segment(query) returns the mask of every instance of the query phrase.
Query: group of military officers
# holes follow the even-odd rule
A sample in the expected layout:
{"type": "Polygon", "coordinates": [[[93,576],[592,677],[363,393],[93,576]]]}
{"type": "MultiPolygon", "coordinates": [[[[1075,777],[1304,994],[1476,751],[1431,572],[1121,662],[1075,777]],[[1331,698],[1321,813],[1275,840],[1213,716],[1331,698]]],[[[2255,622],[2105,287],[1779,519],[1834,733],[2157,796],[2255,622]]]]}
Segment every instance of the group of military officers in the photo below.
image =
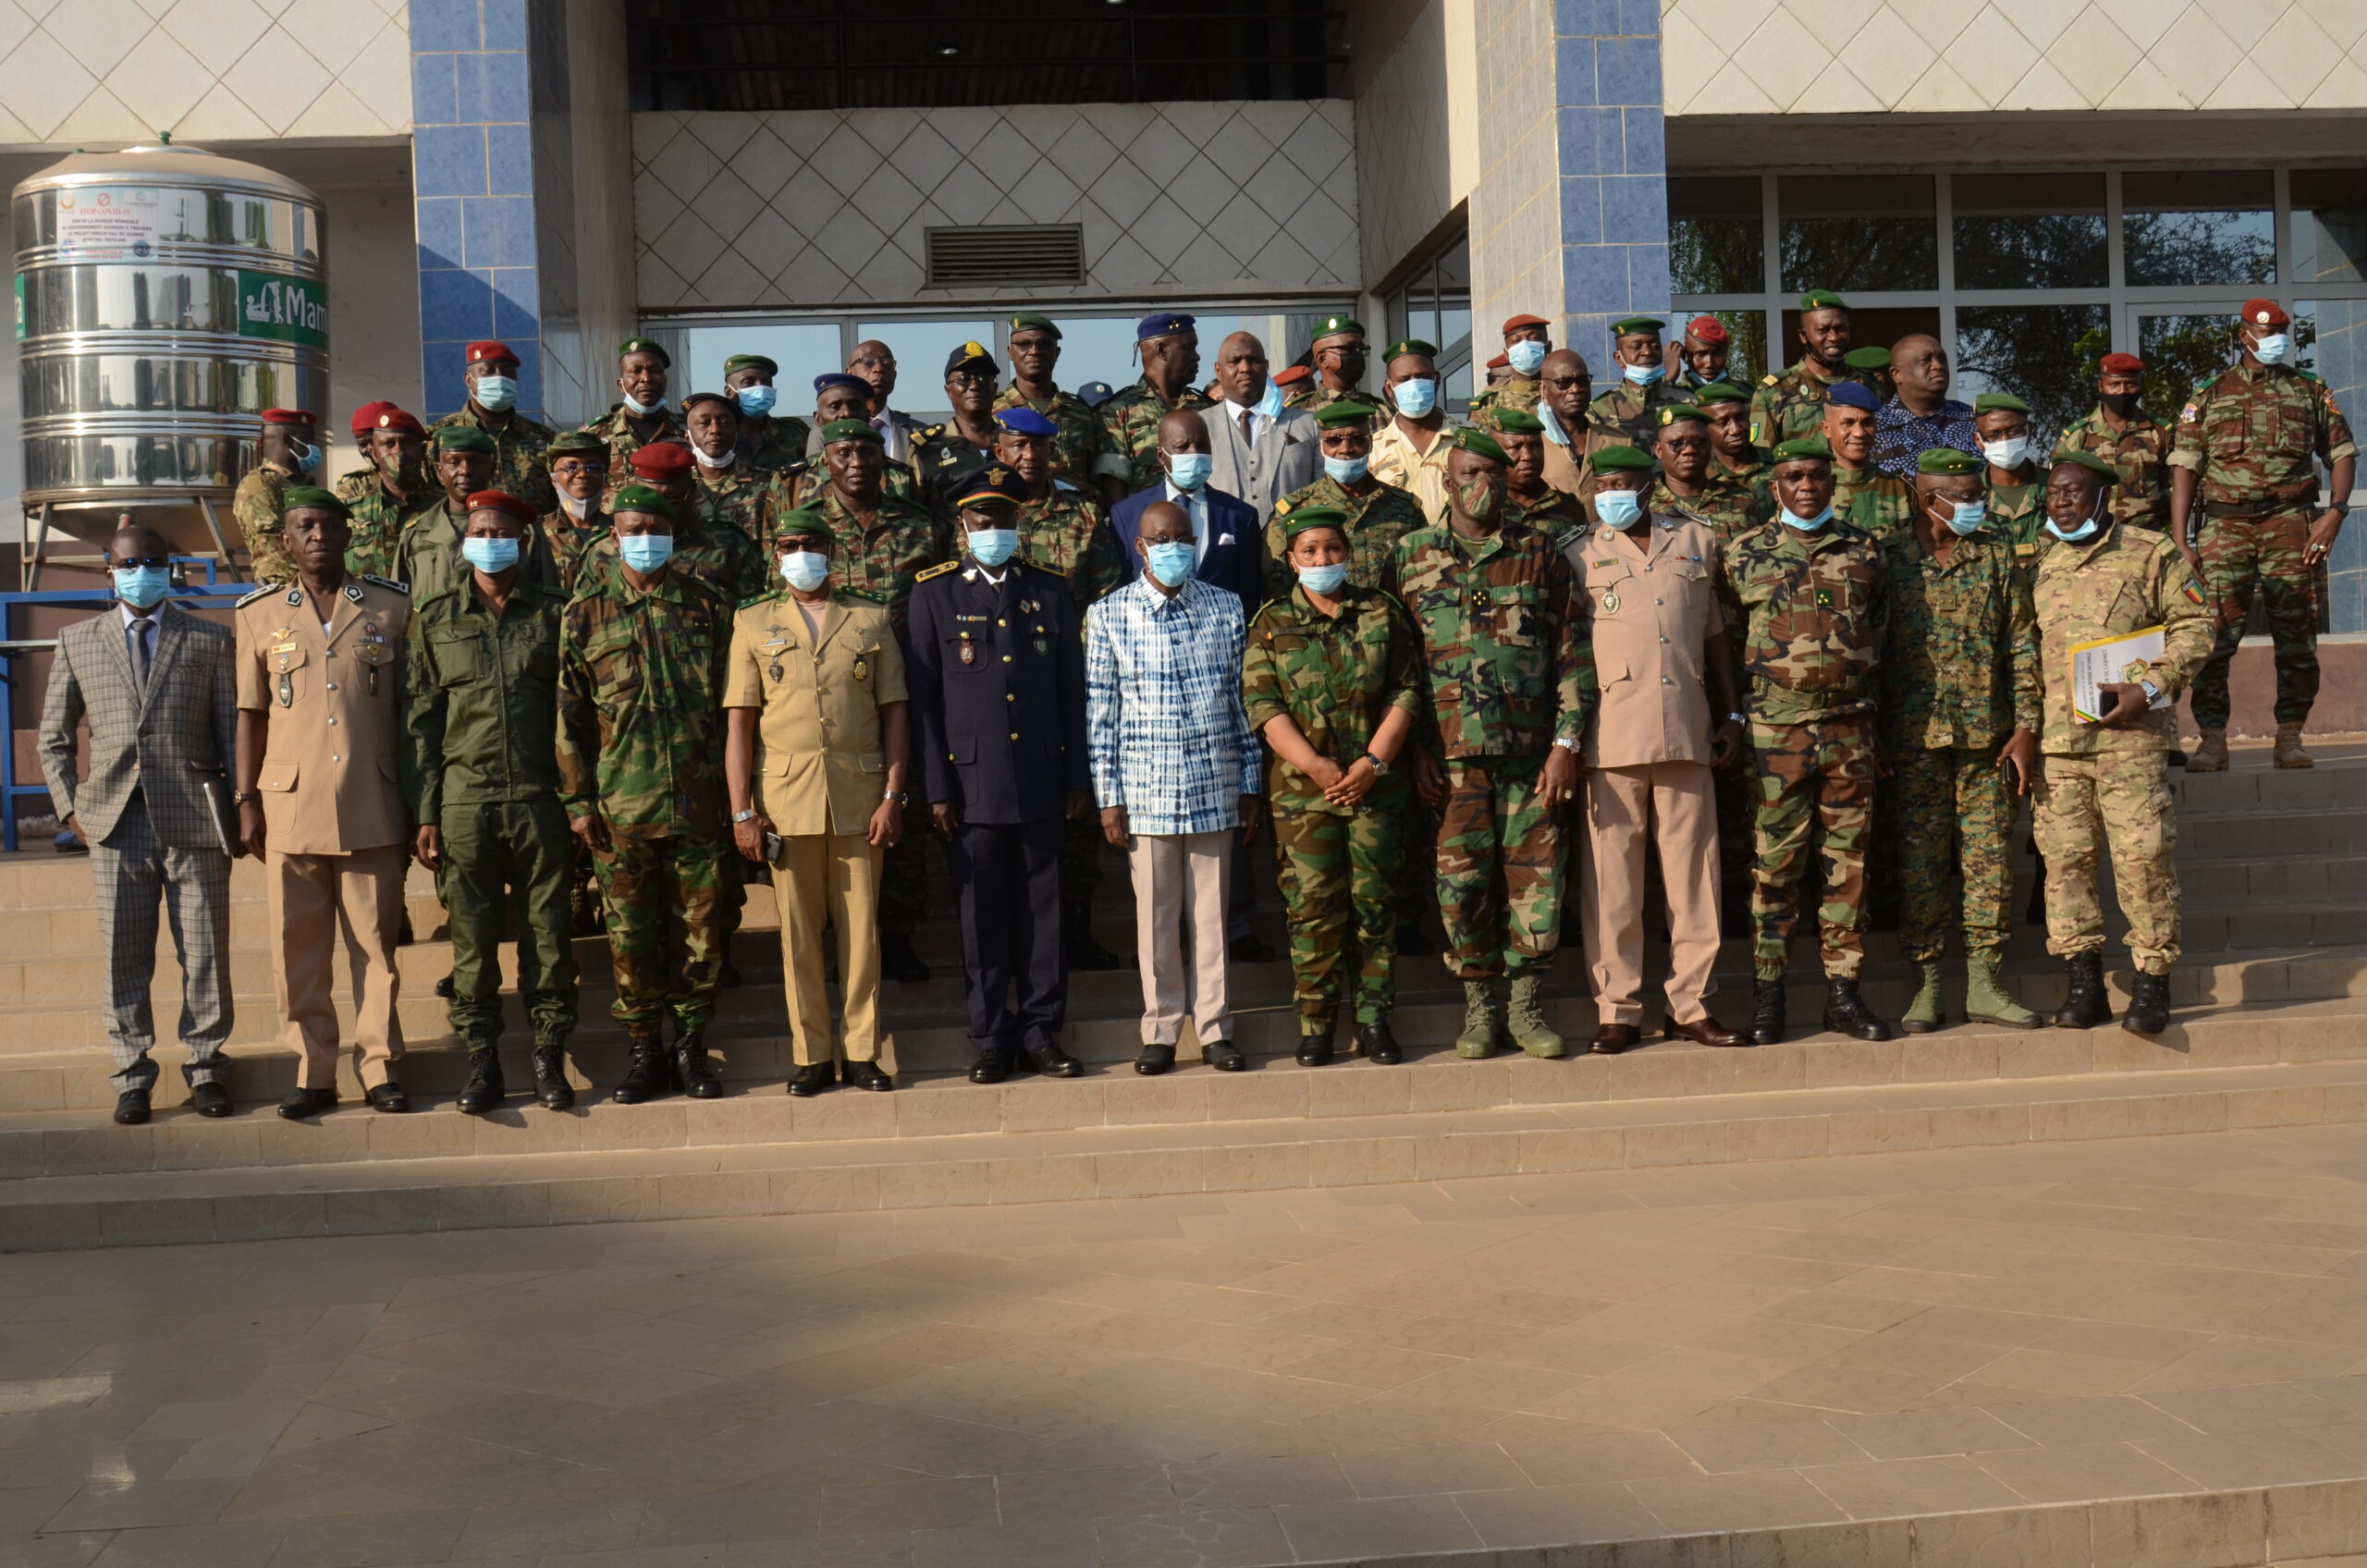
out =
{"type": "Polygon", "coordinates": [[[748,876],[768,868],[779,905],[797,1094],[893,1086],[892,1035],[879,1023],[877,981],[923,977],[921,836],[908,819],[914,790],[944,843],[960,900],[977,1081],[1081,1067],[1059,1047],[1067,973],[1120,962],[1092,938],[1096,857],[1082,629],[1108,594],[1154,579],[1168,594],[1233,539],[1178,538],[1166,515],[1115,505],[1162,495],[1191,536],[1232,499],[1207,485],[1209,426],[1237,422],[1245,451],[1312,443],[1321,474],[1253,508],[1264,525],[1232,700],[1259,741],[1301,1028],[1300,1061],[1329,1061],[1343,1009],[1382,1063],[1407,895],[1427,877],[1465,991],[1458,1051],[1562,1056],[1539,992],[1575,876],[1600,1023],[1590,1048],[1616,1055],[1640,1040],[1644,862],[1656,850],[1670,920],[1667,1033],[1717,1047],[1773,1042],[1785,1029],[1784,979],[1805,901],[1821,935],[1826,1026],[1865,1040],[1888,1036],[1859,992],[1870,850],[1893,846],[1906,953],[1919,985],[1900,1024],[1910,1033],[1946,1023],[1941,956],[1953,928],[1971,1019],[2034,1028],[2042,1020],[2007,993],[2004,947],[2017,796],[2032,795],[2050,949],[2067,962],[2062,1027],[2109,1019],[2095,872],[2109,851],[2137,971],[2124,1023],[2154,1034],[2168,1024],[2167,973],[2179,953],[2167,760],[2174,699],[2192,685],[2204,742],[2189,767],[2225,766],[2226,668],[2257,582],[2277,638],[2280,766],[2303,766],[2314,613],[2295,571],[2322,564],[2348,495],[2354,448],[2325,388],[2290,365],[2289,322],[2261,300],[2236,324],[2236,362],[2185,407],[2173,434],[2147,420],[2140,363],[2107,356],[2096,411],[2068,428],[2049,463],[2030,443],[2030,410],[2001,393],[1966,410],[1979,450],[1932,442],[1877,465],[1919,347],[1866,356],[1838,296],[1800,300],[1800,361],[1747,391],[1716,320],[1617,324],[1608,391],[1530,315],[1504,324],[1505,374],[1448,419],[1434,346],[1391,345],[1368,393],[1367,335],[1334,317],[1287,397],[1246,333],[1227,340],[1217,384],[1200,386],[1190,316],[1162,313],[1138,328],[1143,376],[1094,408],[1054,383],[1060,331],[1026,313],[1011,321],[1012,386],[981,344],[947,357],[951,421],[926,426],[891,408],[896,362],[885,344],[817,380],[811,423],[776,411],[778,365],[734,356],[721,390],[668,402],[666,350],[641,337],[619,349],[619,402],[561,435],[516,409],[518,357],[499,342],[471,344],[467,400],[431,428],[388,403],[353,419],[367,467],[320,489],[312,416],[265,414],[237,510],[263,584],[238,609],[243,846],[273,865],[275,915],[313,922],[280,976],[288,1040],[304,1053],[300,1088],[280,1109],[304,1118],[336,1102],[335,1009],[328,1006],[330,932],[375,933],[359,943],[361,1076],[372,1105],[403,1109],[392,969],[406,852],[434,872],[450,915],[452,1026],[472,1048],[462,1109],[502,1104],[498,942],[514,923],[538,1099],[571,1104],[563,1045],[576,1023],[570,933],[604,920],[631,1047],[617,1099],[720,1094],[705,1042],[748,876]],[[1721,887],[1746,881],[1756,985],[1748,1030],[1729,1029],[1707,1007],[1721,887]],[[2159,630],[2091,696],[2071,684],[2073,649],[2159,630]],[[833,927],[843,1017],[834,1032],[823,945],[833,927]]]}

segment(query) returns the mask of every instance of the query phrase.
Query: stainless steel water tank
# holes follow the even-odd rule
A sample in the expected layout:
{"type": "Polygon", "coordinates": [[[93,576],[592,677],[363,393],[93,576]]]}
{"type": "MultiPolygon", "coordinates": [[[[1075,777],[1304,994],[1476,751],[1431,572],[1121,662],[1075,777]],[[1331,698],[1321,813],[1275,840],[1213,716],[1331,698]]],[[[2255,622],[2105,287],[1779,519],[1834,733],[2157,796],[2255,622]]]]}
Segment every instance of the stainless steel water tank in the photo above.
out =
{"type": "Polygon", "coordinates": [[[251,461],[258,413],[270,407],[326,408],[328,329],[322,204],[309,190],[268,169],[186,146],[158,145],[71,156],[18,185],[13,194],[17,316],[27,502],[227,495],[251,461]]]}

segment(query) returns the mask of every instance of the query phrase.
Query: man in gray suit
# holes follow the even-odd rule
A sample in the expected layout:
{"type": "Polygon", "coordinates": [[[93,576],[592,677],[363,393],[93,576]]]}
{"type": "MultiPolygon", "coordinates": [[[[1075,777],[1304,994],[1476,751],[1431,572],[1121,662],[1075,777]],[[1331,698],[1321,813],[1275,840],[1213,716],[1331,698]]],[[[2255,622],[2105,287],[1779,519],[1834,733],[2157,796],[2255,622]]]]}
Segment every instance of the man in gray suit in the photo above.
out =
{"type": "Polygon", "coordinates": [[[1269,380],[1267,354],[1258,338],[1246,332],[1235,332],[1225,338],[1217,354],[1215,386],[1222,401],[1202,412],[1211,438],[1212,469],[1209,483],[1215,489],[1238,497],[1256,510],[1260,539],[1277,500],[1315,481],[1322,472],[1318,426],[1306,410],[1285,408],[1280,392],[1269,380]]]}
{"type": "Polygon", "coordinates": [[[59,640],[43,715],[39,747],[45,781],[60,815],[91,847],[98,928],[109,960],[102,1000],[118,1096],[113,1120],[124,1124],[146,1123],[158,1069],[149,1057],[155,1039],[151,1000],[160,896],[166,899],[184,982],[179,1036],[190,1057],[183,1070],[200,1115],[227,1117],[231,1105],[219,1079],[219,1052],[231,1025],[228,954],[230,856],[220,845],[201,781],[225,775],[233,755],[237,713],[231,632],[166,602],[170,547],[150,528],[126,522],[110,543],[107,558],[119,601],[105,613],[66,628],[59,640]],[[88,778],[76,779],[76,729],[87,717],[90,732],[88,778]]]}

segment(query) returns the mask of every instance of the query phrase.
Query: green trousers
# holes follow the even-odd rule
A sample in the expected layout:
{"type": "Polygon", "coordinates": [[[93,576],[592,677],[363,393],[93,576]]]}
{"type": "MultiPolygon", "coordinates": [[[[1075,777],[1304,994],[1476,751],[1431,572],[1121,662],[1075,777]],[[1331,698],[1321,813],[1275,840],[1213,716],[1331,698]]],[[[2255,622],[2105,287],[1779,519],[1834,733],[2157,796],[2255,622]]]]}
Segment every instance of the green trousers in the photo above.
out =
{"type": "Polygon", "coordinates": [[[472,1051],[494,1048],[504,1027],[498,946],[513,915],[519,948],[519,989],[537,1047],[562,1045],[578,1023],[579,977],[571,945],[571,837],[563,807],[554,800],[454,805],[441,815],[445,863],[438,879],[453,943],[450,1026],[472,1051]]]}

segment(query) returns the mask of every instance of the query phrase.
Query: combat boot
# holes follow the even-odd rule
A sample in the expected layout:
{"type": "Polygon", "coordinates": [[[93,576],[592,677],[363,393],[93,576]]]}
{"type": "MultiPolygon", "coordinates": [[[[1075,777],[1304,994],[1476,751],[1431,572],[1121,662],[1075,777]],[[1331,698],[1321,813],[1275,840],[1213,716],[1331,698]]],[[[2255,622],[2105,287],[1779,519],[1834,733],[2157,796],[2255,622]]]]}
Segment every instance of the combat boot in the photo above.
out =
{"type": "Polygon", "coordinates": [[[2314,767],[2314,758],[2302,748],[2303,725],[2300,722],[2278,724],[2273,753],[2273,765],[2278,768],[2301,769],[2314,767]]]}
{"type": "Polygon", "coordinates": [[[556,1044],[535,1046],[532,1059],[537,1101],[546,1109],[559,1110],[570,1109],[575,1105],[575,1094],[568,1078],[563,1047],[556,1044]]]}
{"type": "Polygon", "coordinates": [[[1891,1038],[1891,1029],[1869,1009],[1860,998],[1856,979],[1829,978],[1822,1022],[1825,1029],[1869,1042],[1880,1042],[1891,1038]]]}
{"type": "Polygon", "coordinates": [[[702,1029],[681,1030],[678,1025],[673,1059],[676,1075],[684,1092],[693,1098],[711,1099],[722,1096],[722,1085],[711,1071],[702,1029]]]}
{"type": "Polygon", "coordinates": [[[1492,1055],[1497,1048],[1502,1027],[1502,1014],[1493,995],[1493,981],[1486,979],[1465,979],[1464,984],[1466,1005],[1465,1024],[1453,1046],[1458,1055],[1468,1060],[1484,1060],[1492,1055]]]}
{"type": "Polygon", "coordinates": [[[1384,1016],[1356,1026],[1355,1035],[1358,1048],[1368,1061],[1380,1065],[1394,1065],[1403,1061],[1402,1048],[1395,1039],[1388,1018],[1384,1016]]]}
{"type": "Polygon", "coordinates": [[[671,1085],[671,1066],[663,1042],[656,1035],[632,1036],[629,1042],[630,1058],[627,1072],[611,1096],[617,1104],[635,1105],[665,1094],[671,1085]]]}
{"type": "Polygon", "coordinates": [[[1993,949],[1969,950],[1967,955],[1968,979],[1966,1011],[1968,1019],[2019,1030],[2037,1028],[2042,1022],[2037,1014],[2020,1004],[2005,988],[1999,973],[2001,954],[1993,949]]]}
{"type": "Polygon", "coordinates": [[[1753,988],[1753,1011],[1749,1035],[1754,1044],[1762,1046],[1781,1043],[1786,1030],[1786,984],[1781,977],[1774,979],[1755,979],[1753,988]]]}
{"type": "Polygon", "coordinates": [[[2140,971],[2133,975],[2130,1001],[2121,1019],[2122,1027],[2129,1032],[2150,1036],[2160,1035],[2170,1023],[2169,978],[2167,974],[2152,974],[2140,971]]]}
{"type": "Polygon", "coordinates": [[[2113,1016],[2103,981],[2101,951],[2070,955],[2067,960],[2067,987],[2064,1003],[2051,1018],[2054,1027],[2086,1030],[2112,1021],[2113,1016]]]}
{"type": "Polygon", "coordinates": [[[1916,962],[1919,985],[1912,1001],[1900,1021],[1900,1027],[1906,1034],[1918,1035],[1937,1031],[1946,1022],[1943,993],[1943,965],[1939,959],[1916,962]]]}
{"type": "Polygon", "coordinates": [[[2195,750],[2189,754],[2184,769],[2189,773],[2223,772],[2229,766],[2225,727],[2214,728],[2205,727],[2201,729],[2201,740],[2195,750]]]}
{"type": "Polygon", "coordinates": [[[466,1114],[480,1114],[499,1109],[506,1097],[506,1086],[497,1050],[489,1046],[470,1050],[470,1072],[458,1101],[458,1109],[466,1114]]]}
{"type": "Polygon", "coordinates": [[[1557,1060],[1565,1054],[1565,1042],[1546,1022],[1539,995],[1542,975],[1532,973],[1512,978],[1506,1020],[1509,1035],[1526,1054],[1542,1060],[1557,1060]]]}

